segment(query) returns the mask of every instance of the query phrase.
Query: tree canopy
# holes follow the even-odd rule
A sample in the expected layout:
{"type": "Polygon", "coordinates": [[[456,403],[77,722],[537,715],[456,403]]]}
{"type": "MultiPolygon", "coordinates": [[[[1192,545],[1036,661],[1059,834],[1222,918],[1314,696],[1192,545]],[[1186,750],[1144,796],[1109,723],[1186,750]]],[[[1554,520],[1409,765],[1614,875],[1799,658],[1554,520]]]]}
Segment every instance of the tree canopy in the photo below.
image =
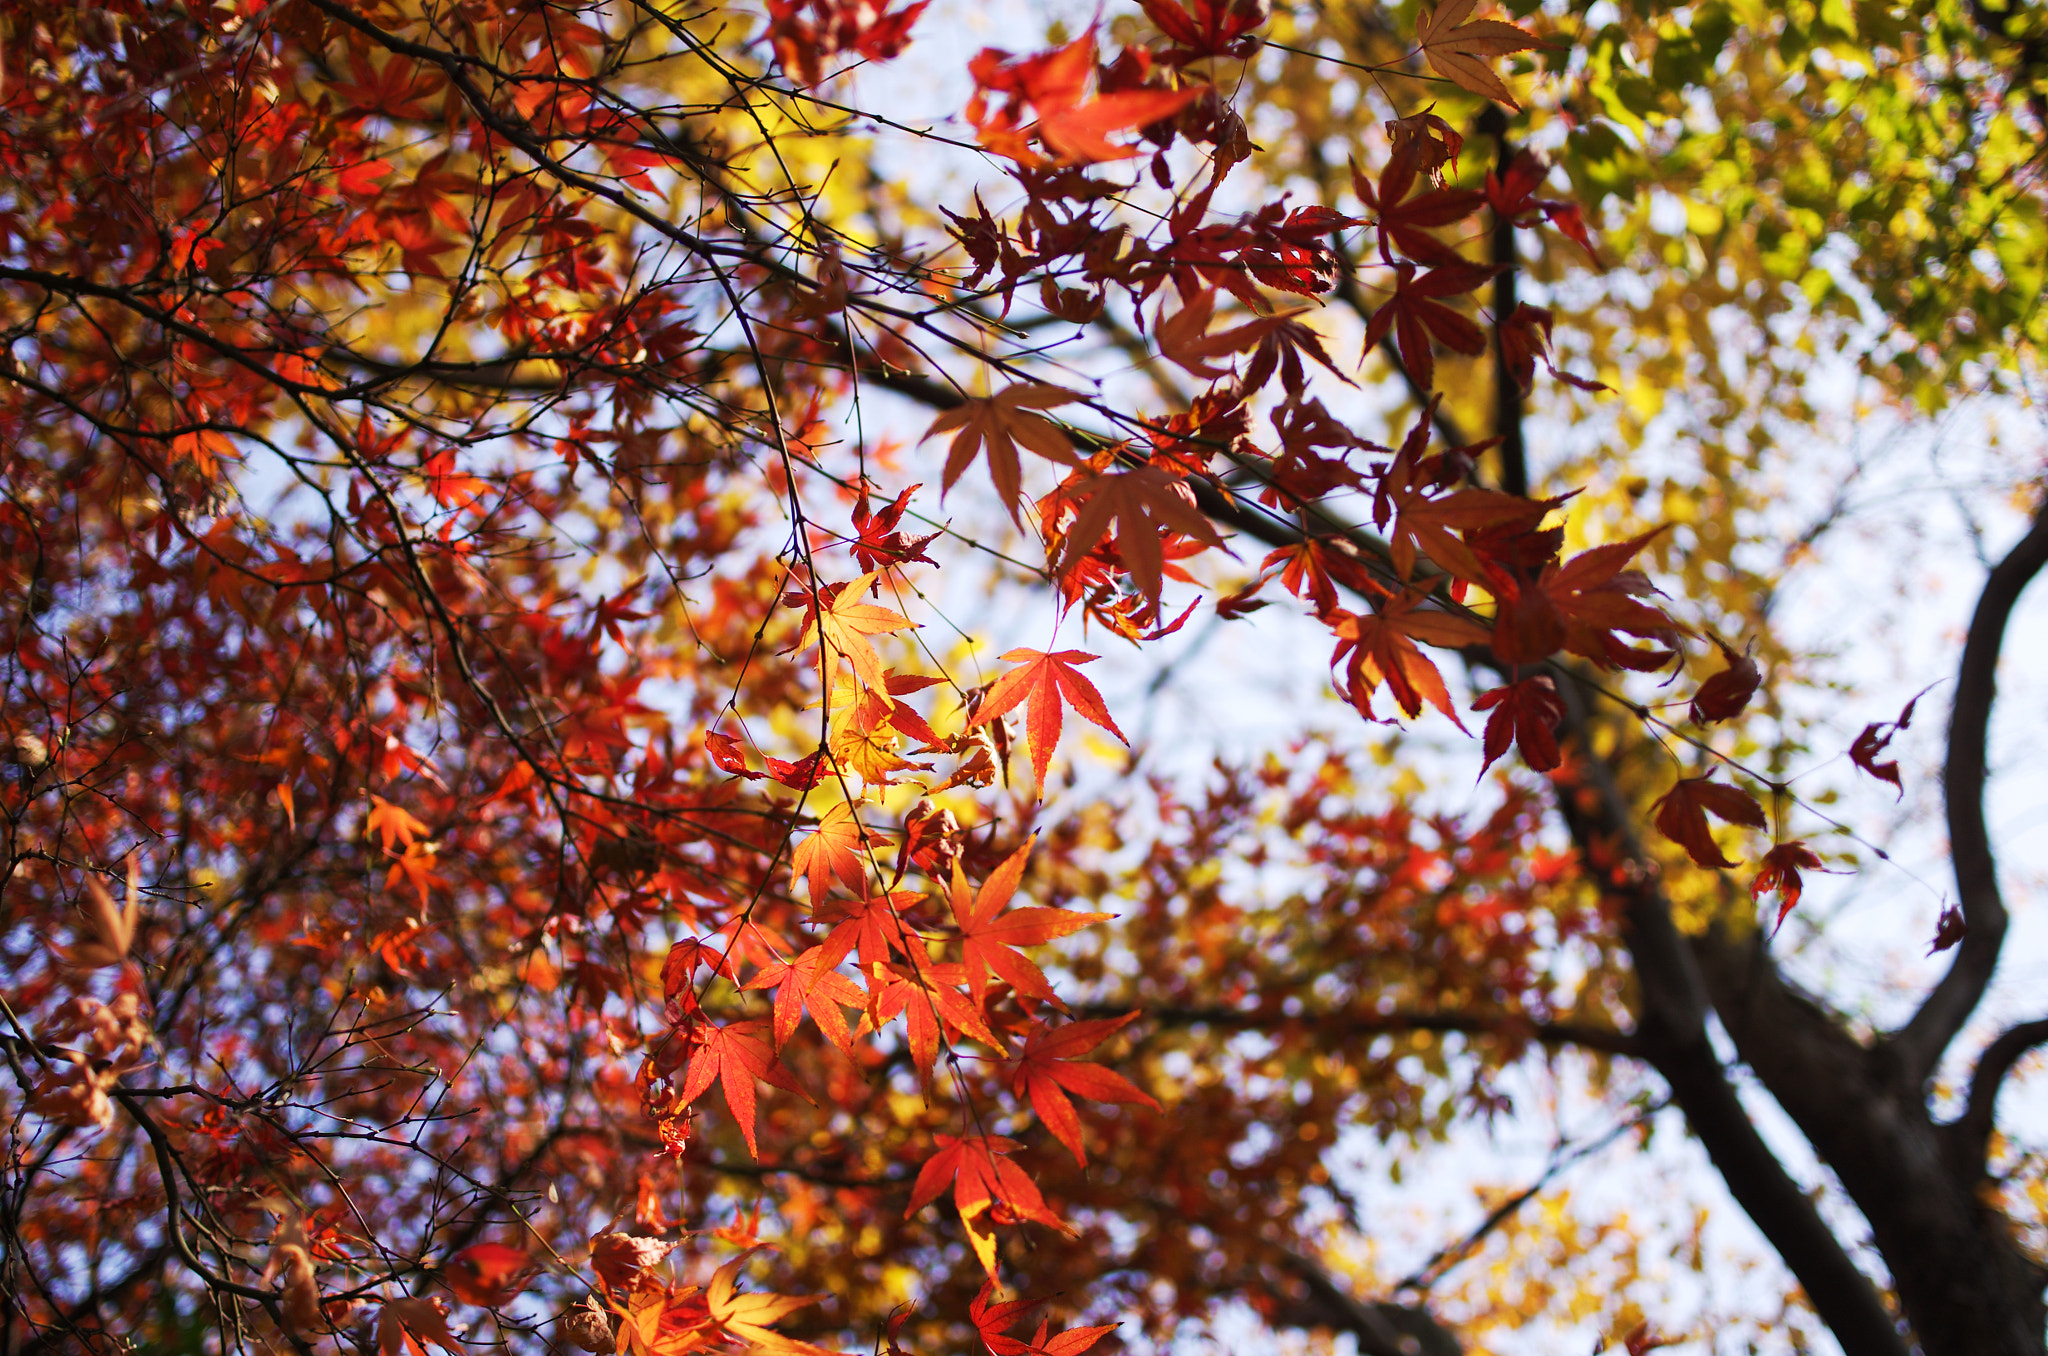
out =
{"type": "Polygon", "coordinates": [[[2048,1021],[1973,1027],[2010,929],[1985,802],[1996,677],[2012,610],[2048,557],[2038,437],[1993,463],[1971,492],[2029,523],[1990,551],[1951,685],[1899,710],[1828,684],[1787,588],[1849,508],[1810,483],[1833,381],[1901,421],[1977,396],[2027,397],[2041,337],[2048,13],[2020,3],[1349,4],[1142,0],[975,51],[958,9],[870,0],[234,0],[57,7],[0,3],[0,826],[2,1351],[942,1351],[1044,1356],[1219,1337],[1222,1305],[1374,1355],[1478,1350],[1555,1303],[1630,1353],[1708,1336],[1660,1327],[1651,1283],[1590,1266],[1612,1240],[1563,1209],[1524,1212],[1558,1169],[1675,1115],[1794,1282],[1736,1341],[1777,1349],[2040,1355],[2048,1173],[1997,1103],[2048,1021]],[[1893,740],[1945,707],[1950,892],[1920,922],[1941,971],[1894,1022],[1805,987],[1785,962],[1808,878],[1881,861],[1816,769],[1906,789],[1893,740]],[[1353,1144],[1423,1144],[1512,1120],[1532,1069],[1569,1082],[1613,1122],[1406,1276],[1375,1265],[1353,1144]],[[1104,697],[1124,657],[1311,638],[1336,699],[1256,757],[1165,769],[1137,700],[1104,697]],[[1447,1275],[1510,1233],[1545,1270],[1447,1298],[1447,1275]],[[1758,1120],[1768,1098],[1826,1172],[1819,1186],[1758,1120]],[[962,92],[927,122],[902,81],[962,92]]]}

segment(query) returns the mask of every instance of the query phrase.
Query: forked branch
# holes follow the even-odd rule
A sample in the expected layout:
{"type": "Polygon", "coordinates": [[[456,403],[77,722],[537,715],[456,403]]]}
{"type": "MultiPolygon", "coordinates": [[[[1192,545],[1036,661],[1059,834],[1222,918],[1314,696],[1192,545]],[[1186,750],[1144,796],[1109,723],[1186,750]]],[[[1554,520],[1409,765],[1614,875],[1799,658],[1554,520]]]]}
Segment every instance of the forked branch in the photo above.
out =
{"type": "Polygon", "coordinates": [[[1923,1089],[1952,1040],[1978,1004],[1996,968],[2008,924],[1984,813],[1988,725],[1996,689],[1996,671],[2010,614],[2027,585],[2048,565],[2048,505],[2044,505],[2027,534],[1989,574],[1966,637],[1950,722],[1944,786],[1949,834],[1960,908],[1968,930],[1949,969],[1909,1022],[1890,1039],[1903,1080],[1912,1089],[1923,1089]]]}

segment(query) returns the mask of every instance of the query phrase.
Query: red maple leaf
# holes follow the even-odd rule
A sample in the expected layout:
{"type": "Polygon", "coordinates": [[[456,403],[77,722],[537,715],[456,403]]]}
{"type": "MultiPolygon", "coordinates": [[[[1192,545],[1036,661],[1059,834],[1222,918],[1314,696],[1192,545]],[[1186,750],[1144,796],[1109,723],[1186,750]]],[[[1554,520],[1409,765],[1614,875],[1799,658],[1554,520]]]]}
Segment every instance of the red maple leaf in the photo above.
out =
{"type": "Polygon", "coordinates": [[[873,0],[767,0],[769,23],[764,35],[773,47],[784,70],[803,86],[817,85],[823,77],[823,59],[837,53],[852,52],[872,61],[895,57],[907,43],[910,29],[930,2],[923,0],[891,13],[873,0]]]}
{"type": "Polygon", "coordinates": [[[1259,41],[1251,32],[1267,22],[1267,0],[1142,0],[1141,9],[1175,46],[1159,54],[1161,62],[1177,66],[1212,57],[1245,58],[1257,49],[1259,41]]]}
{"type": "Polygon", "coordinates": [[[1017,1218],[1035,1221],[1071,1235],[1074,1231],[1050,1211],[1034,1182],[1006,1156],[1020,1146],[1004,1136],[977,1135],[959,1138],[942,1133],[935,1136],[940,1150],[921,1168],[905,1218],[909,1218],[951,1187],[956,1207],[977,1254],[992,1281],[995,1277],[994,1238],[983,1218],[999,1203],[1017,1218]]]}
{"type": "Polygon", "coordinates": [[[1069,1092],[1098,1101],[1140,1104],[1159,1111],[1158,1103],[1121,1074],[1096,1064],[1077,1062],[1076,1057],[1091,1050],[1139,1015],[1134,1012],[1120,1018],[1077,1021],[1054,1029],[1034,1021],[1012,1074],[1012,1090],[1028,1099],[1049,1131],[1073,1153],[1080,1166],[1087,1165],[1080,1122],[1067,1096],[1069,1092]]]}
{"type": "Polygon", "coordinates": [[[1389,601],[1376,613],[1354,614],[1340,609],[1333,612],[1331,629],[1339,640],[1332,658],[1333,667],[1349,658],[1341,685],[1344,695],[1363,715],[1373,719],[1370,697],[1384,681],[1402,711],[1413,719],[1426,701],[1462,727],[1437,667],[1421,653],[1416,642],[1451,648],[1486,642],[1487,630],[1475,622],[1438,610],[1423,610],[1418,607],[1426,595],[1411,592],[1389,601]]]}
{"type": "Polygon", "coordinates": [[[1740,655],[1716,640],[1725,661],[1725,667],[1704,681],[1696,693],[1690,707],[1691,718],[1698,723],[1711,723],[1733,718],[1745,708],[1760,686],[1762,674],[1757,662],[1746,655],[1740,655]]]}
{"type": "Polygon", "coordinates": [[[1207,518],[1202,515],[1182,478],[1148,465],[1123,474],[1085,475],[1063,489],[1063,497],[1073,513],[1055,569],[1065,574],[1097,547],[1115,526],[1114,549],[1137,590],[1151,607],[1157,608],[1163,586],[1166,540],[1176,533],[1215,548],[1223,545],[1207,518]]]}
{"type": "Polygon", "coordinates": [[[960,929],[966,982],[977,1004],[984,1002],[991,972],[1021,994],[1060,1005],[1040,968],[1014,948],[1041,945],[1113,916],[1105,913],[1084,913],[1034,905],[1004,912],[1019,883],[1032,846],[1028,841],[993,870],[978,892],[973,891],[956,861],[948,899],[960,929]]]}
{"type": "Polygon", "coordinates": [[[857,535],[849,547],[864,571],[878,572],[889,566],[916,562],[933,563],[924,553],[926,547],[941,534],[937,532],[912,536],[901,531],[899,525],[911,495],[921,486],[913,484],[879,510],[871,510],[864,492],[852,512],[851,521],[857,535]]]}
{"type": "Polygon", "coordinates": [[[1757,898],[1774,890],[1779,894],[1780,906],[1772,928],[1773,935],[1798,903],[1803,893],[1802,870],[1818,870],[1822,868],[1822,860],[1801,841],[1794,840],[1776,845],[1766,853],[1751,888],[1752,897],[1757,898]]]}
{"type": "Polygon", "coordinates": [[[914,965],[878,965],[871,968],[872,984],[867,1003],[867,1022],[877,1030],[899,1014],[905,1016],[907,1041],[920,1078],[928,1080],[942,1039],[949,1041],[965,1035],[1007,1054],[1007,1046],[988,1025],[980,1007],[959,990],[965,979],[962,966],[915,959],[914,965]]]}
{"type": "Polygon", "coordinates": [[[852,1058],[852,1037],[840,1008],[861,1009],[867,996],[849,979],[836,970],[852,948],[852,935],[841,929],[824,942],[806,949],[790,962],[777,961],[761,968],[743,987],[749,989],[776,988],[773,1023],[775,1048],[781,1050],[807,1010],[820,1030],[843,1053],[852,1058]]]}
{"type": "Polygon", "coordinates": [[[1474,711],[1492,710],[1483,734],[1484,761],[1482,772],[1505,753],[1511,742],[1519,744],[1524,762],[1535,772],[1548,772],[1561,764],[1561,753],[1555,731],[1567,712],[1552,680],[1546,675],[1535,675],[1479,695],[1472,703],[1474,711]]]}
{"type": "Polygon", "coordinates": [[[1439,299],[1469,293],[1496,274],[1495,268],[1465,263],[1444,263],[1417,278],[1413,264],[1396,263],[1397,283],[1392,297],[1374,312],[1366,328],[1365,347],[1369,352],[1392,332],[1404,366],[1417,383],[1425,389],[1433,384],[1434,362],[1431,339],[1456,352],[1474,357],[1487,351],[1485,335],[1476,323],[1439,299]]]}
{"type": "Polygon", "coordinates": [[[1026,726],[1030,754],[1039,787],[1043,787],[1050,760],[1063,726],[1062,706],[1069,705],[1086,719],[1128,743],[1110,715],[1098,691],[1076,666],[1094,661],[1098,657],[1078,651],[1048,653],[1021,648],[1004,653],[1003,660],[1018,665],[998,678],[976,710],[968,728],[998,719],[1018,705],[1027,703],[1026,726]]]}
{"type": "Polygon", "coordinates": [[[792,1075],[777,1062],[774,1051],[761,1033],[767,1022],[759,1019],[721,1025],[695,1025],[686,1033],[694,1045],[679,1096],[680,1105],[688,1105],[709,1088],[714,1081],[721,1083],[724,1098],[748,1145],[750,1155],[759,1160],[755,1132],[757,1079],[808,1097],[792,1075]]]}
{"type": "Polygon", "coordinates": [[[1694,862],[1703,867],[1731,868],[1736,864],[1726,858],[1713,838],[1707,817],[1708,813],[1735,825],[1759,829],[1766,826],[1766,814],[1752,795],[1736,787],[1712,781],[1711,775],[1682,779],[1655,804],[1655,825],[1662,834],[1684,847],[1694,862]]]}
{"type": "Polygon", "coordinates": [[[990,1356],[1076,1356],[1092,1347],[1118,1325],[1107,1325],[1075,1329],[1049,1336],[1049,1323],[1043,1319],[1032,1341],[1026,1342],[1003,1334],[1022,1317],[1045,1303],[1045,1299],[1029,1300],[1021,1299],[991,1305],[996,1282],[989,1280],[970,1304],[969,1316],[990,1356]]]}
{"type": "Polygon", "coordinates": [[[1897,761],[1879,761],[1879,756],[1885,751],[1896,734],[1908,728],[1917,702],[1930,689],[1924,689],[1904,705],[1895,721],[1869,723],[1852,743],[1849,752],[1852,762],[1867,773],[1894,786],[1901,799],[1903,795],[1903,785],[1897,761]]]}

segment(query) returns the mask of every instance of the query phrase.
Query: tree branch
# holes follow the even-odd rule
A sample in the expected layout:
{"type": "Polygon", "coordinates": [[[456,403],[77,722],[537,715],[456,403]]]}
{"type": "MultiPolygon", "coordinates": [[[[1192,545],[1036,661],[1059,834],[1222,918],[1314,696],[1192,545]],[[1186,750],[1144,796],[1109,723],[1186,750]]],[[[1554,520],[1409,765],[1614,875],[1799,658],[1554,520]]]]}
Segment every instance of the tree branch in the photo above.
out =
{"type": "Polygon", "coordinates": [[[2030,1051],[2048,1042],[2048,1019],[2039,1019],[2009,1027],[1982,1052],[1971,1078],[1965,1110],[1957,1119],[1943,1127],[1949,1136],[1954,1165],[1962,1185],[1973,1188],[1984,1175],[1990,1136],[1995,1124],[1996,1103],[2004,1080],[2020,1059],[2030,1051]]]}
{"type": "Polygon", "coordinates": [[[1970,625],[1958,674],[1943,781],[1951,849],[1961,910],[1968,929],[1949,969],[1908,1023],[1889,1039],[1904,1080],[1914,1090],[1923,1090],[1947,1048],[1981,998],[1996,967],[2008,924],[1984,813],[1988,724],[1996,688],[1996,669],[2008,621],[2019,596],[2048,562],[2048,502],[2044,502],[2029,532],[1989,574],[1970,625]]]}
{"type": "Polygon", "coordinates": [[[1159,1006],[1107,1003],[1074,1006],[1077,1016],[1116,1017],[1136,1009],[1145,1019],[1166,1027],[1213,1026],[1241,1030],[1302,1029],[1346,1037],[1415,1031],[1526,1038],[1547,1045],[1573,1045],[1608,1055],[1641,1057],[1641,1045],[1627,1032],[1579,1023],[1538,1021],[1515,1014],[1488,1015],[1406,1010],[1386,1012],[1284,1014],[1278,1011],[1250,1010],[1218,1006],[1159,1006]]]}

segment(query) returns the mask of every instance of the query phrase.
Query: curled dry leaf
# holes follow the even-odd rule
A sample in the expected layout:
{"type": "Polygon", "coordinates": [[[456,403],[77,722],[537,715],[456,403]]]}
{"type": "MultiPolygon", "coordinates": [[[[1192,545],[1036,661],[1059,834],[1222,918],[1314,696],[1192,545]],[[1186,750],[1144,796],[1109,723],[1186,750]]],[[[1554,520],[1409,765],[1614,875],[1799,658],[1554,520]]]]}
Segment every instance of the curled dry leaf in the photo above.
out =
{"type": "Polygon", "coordinates": [[[601,1283],[612,1291],[623,1291],[635,1287],[645,1279],[650,1268],[656,1266],[678,1246],[678,1242],[607,1231],[592,1242],[592,1266],[601,1283]]]}

